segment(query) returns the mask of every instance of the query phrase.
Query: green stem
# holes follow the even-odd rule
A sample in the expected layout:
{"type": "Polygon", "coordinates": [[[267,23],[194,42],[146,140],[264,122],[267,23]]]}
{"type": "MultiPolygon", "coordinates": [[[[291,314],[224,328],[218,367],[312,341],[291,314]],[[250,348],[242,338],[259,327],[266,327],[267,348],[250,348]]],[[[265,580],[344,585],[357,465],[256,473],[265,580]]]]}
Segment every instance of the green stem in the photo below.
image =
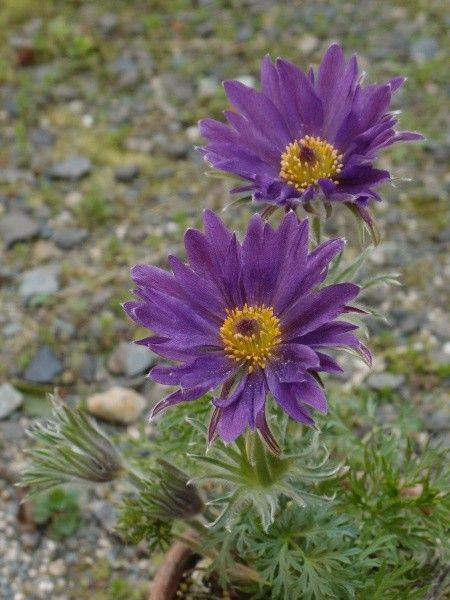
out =
{"type": "MultiPolygon", "coordinates": [[[[184,543],[196,553],[214,560],[218,557],[218,552],[212,548],[206,549],[202,543],[204,538],[210,537],[210,533],[206,530],[201,532],[201,536],[198,540],[196,534],[192,532],[193,535],[189,535],[189,531],[186,531],[182,534],[173,534],[173,538],[184,543]]],[[[261,576],[253,569],[241,563],[236,561],[234,567],[233,573],[229,575],[231,580],[235,582],[247,583],[250,581],[262,583],[261,576]]]]}
{"type": "Polygon", "coordinates": [[[267,456],[265,448],[259,437],[260,436],[256,433],[252,435],[256,436],[255,437],[253,445],[253,455],[258,476],[260,483],[265,487],[269,487],[273,482],[273,477],[267,460],[267,456]]]}
{"type": "Polygon", "coordinates": [[[316,240],[318,246],[321,242],[322,238],[322,226],[321,222],[320,217],[316,216],[312,216],[312,227],[316,240]]]}

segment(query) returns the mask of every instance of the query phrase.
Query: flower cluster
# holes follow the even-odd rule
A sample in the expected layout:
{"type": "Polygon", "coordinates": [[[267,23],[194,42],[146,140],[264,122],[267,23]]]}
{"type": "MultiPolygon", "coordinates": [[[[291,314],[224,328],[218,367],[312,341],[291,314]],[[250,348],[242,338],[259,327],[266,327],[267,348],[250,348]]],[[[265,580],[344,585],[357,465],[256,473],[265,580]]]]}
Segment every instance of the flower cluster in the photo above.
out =
{"type": "Polygon", "coordinates": [[[292,419],[313,426],[312,411],[326,412],[327,404],[320,373],[339,373],[341,369],[329,350],[352,349],[370,363],[370,352],[355,335],[356,325],[342,318],[359,292],[359,287],[348,280],[326,286],[325,280],[330,263],[343,250],[344,240],[332,239],[311,249],[308,219],[298,220],[295,209],[299,203],[307,208],[315,198],[327,203],[345,202],[369,223],[368,201],[381,198],[374,189],[391,178],[389,173],[372,165],[380,150],[397,142],[421,139],[417,132],[395,132],[396,117],[388,111],[392,95],[405,80],[400,76],[380,85],[362,86],[355,56],[347,62],[339,45],[332,45],[326,53],[316,75],[312,69],[307,74],[286,60],[264,58],[261,68],[261,92],[234,81],[225,82],[225,90],[234,110],[225,112],[227,125],[208,118],[200,121],[200,129],[209,144],[201,150],[212,167],[240,176],[249,183],[232,191],[252,191],[254,200],[286,208],[286,214],[276,228],[257,215],[252,216],[242,241],[211,211],[204,212],[204,232],[189,230],[185,233],[186,263],[174,256],[169,257],[170,272],[144,264],[132,268],[136,299],[125,303],[125,310],[136,323],[152,331],[152,335],[136,342],[151,349],[170,363],[154,367],[149,375],[158,382],[178,388],[155,405],[152,415],[181,402],[192,402],[211,392],[213,408],[209,428],[209,442],[217,436],[230,443],[248,428],[258,430],[269,446],[275,446],[267,417],[270,396],[292,419]]]}

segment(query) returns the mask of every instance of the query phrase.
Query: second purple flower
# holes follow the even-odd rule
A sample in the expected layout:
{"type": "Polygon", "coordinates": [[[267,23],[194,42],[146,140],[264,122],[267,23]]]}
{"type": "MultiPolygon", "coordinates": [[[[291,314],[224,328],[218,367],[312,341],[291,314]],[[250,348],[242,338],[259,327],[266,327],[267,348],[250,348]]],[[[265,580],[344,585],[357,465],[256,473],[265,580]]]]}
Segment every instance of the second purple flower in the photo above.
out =
{"type": "Polygon", "coordinates": [[[398,132],[394,129],[398,119],[389,109],[392,96],[404,81],[404,77],[396,77],[382,84],[363,86],[355,55],[347,63],[340,45],[334,44],[327,50],[316,74],[311,68],[307,74],[287,60],[277,59],[274,63],[267,55],[261,63],[261,91],[252,89],[237,81],[225,81],[225,90],[234,110],[225,112],[227,124],[210,119],[200,121],[200,131],[209,143],[201,150],[208,162],[215,168],[241,177],[249,183],[232,191],[251,191],[256,200],[275,205],[292,207],[299,203],[305,204],[317,198],[330,202],[345,202],[351,204],[365,221],[371,222],[366,208],[369,201],[380,198],[375,189],[382,183],[390,180],[390,172],[374,168],[373,163],[380,150],[395,143],[423,139],[420,134],[408,131],[398,132]]]}

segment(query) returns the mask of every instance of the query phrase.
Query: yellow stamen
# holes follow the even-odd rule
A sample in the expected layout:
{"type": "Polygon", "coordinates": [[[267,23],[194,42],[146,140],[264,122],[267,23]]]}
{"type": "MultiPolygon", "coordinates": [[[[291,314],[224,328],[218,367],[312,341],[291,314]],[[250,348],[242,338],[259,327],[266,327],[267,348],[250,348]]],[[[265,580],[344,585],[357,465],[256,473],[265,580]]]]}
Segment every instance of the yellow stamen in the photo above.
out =
{"type": "Polygon", "coordinates": [[[273,309],[264,305],[250,306],[246,304],[242,307],[227,311],[227,316],[220,329],[220,335],[227,355],[238,362],[245,362],[250,373],[258,366],[264,368],[275,347],[281,342],[280,320],[273,314],[273,309]]]}
{"type": "MultiPolygon", "coordinates": [[[[314,137],[307,135],[300,140],[297,140],[287,145],[281,157],[280,172],[279,174],[281,179],[295,187],[299,192],[303,192],[311,185],[317,187],[319,178],[329,178],[341,172],[343,155],[339,153],[332,145],[319,137],[314,137]]],[[[338,183],[335,179],[333,183],[338,183]]]]}

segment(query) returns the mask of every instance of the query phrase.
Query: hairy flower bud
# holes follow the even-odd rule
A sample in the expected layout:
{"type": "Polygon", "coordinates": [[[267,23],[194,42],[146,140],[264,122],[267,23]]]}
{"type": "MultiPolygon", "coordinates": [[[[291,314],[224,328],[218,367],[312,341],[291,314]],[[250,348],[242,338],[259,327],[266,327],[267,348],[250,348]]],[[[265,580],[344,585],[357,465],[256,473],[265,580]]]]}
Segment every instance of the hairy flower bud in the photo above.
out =
{"type": "Polygon", "coordinates": [[[203,501],[196,486],[189,482],[188,475],[163,459],[157,459],[157,465],[150,470],[151,478],[139,479],[133,476],[133,481],[140,493],[140,503],[148,514],[157,519],[180,519],[184,520],[189,519],[202,512],[204,507],[203,501]]]}
{"type": "Polygon", "coordinates": [[[24,473],[20,485],[31,487],[31,494],[65,483],[79,481],[101,483],[111,481],[121,476],[125,470],[124,462],[118,450],[107,436],[81,410],[64,405],[53,396],[53,418],[46,424],[38,423],[29,433],[30,437],[38,444],[27,452],[32,460],[24,473]]]}

